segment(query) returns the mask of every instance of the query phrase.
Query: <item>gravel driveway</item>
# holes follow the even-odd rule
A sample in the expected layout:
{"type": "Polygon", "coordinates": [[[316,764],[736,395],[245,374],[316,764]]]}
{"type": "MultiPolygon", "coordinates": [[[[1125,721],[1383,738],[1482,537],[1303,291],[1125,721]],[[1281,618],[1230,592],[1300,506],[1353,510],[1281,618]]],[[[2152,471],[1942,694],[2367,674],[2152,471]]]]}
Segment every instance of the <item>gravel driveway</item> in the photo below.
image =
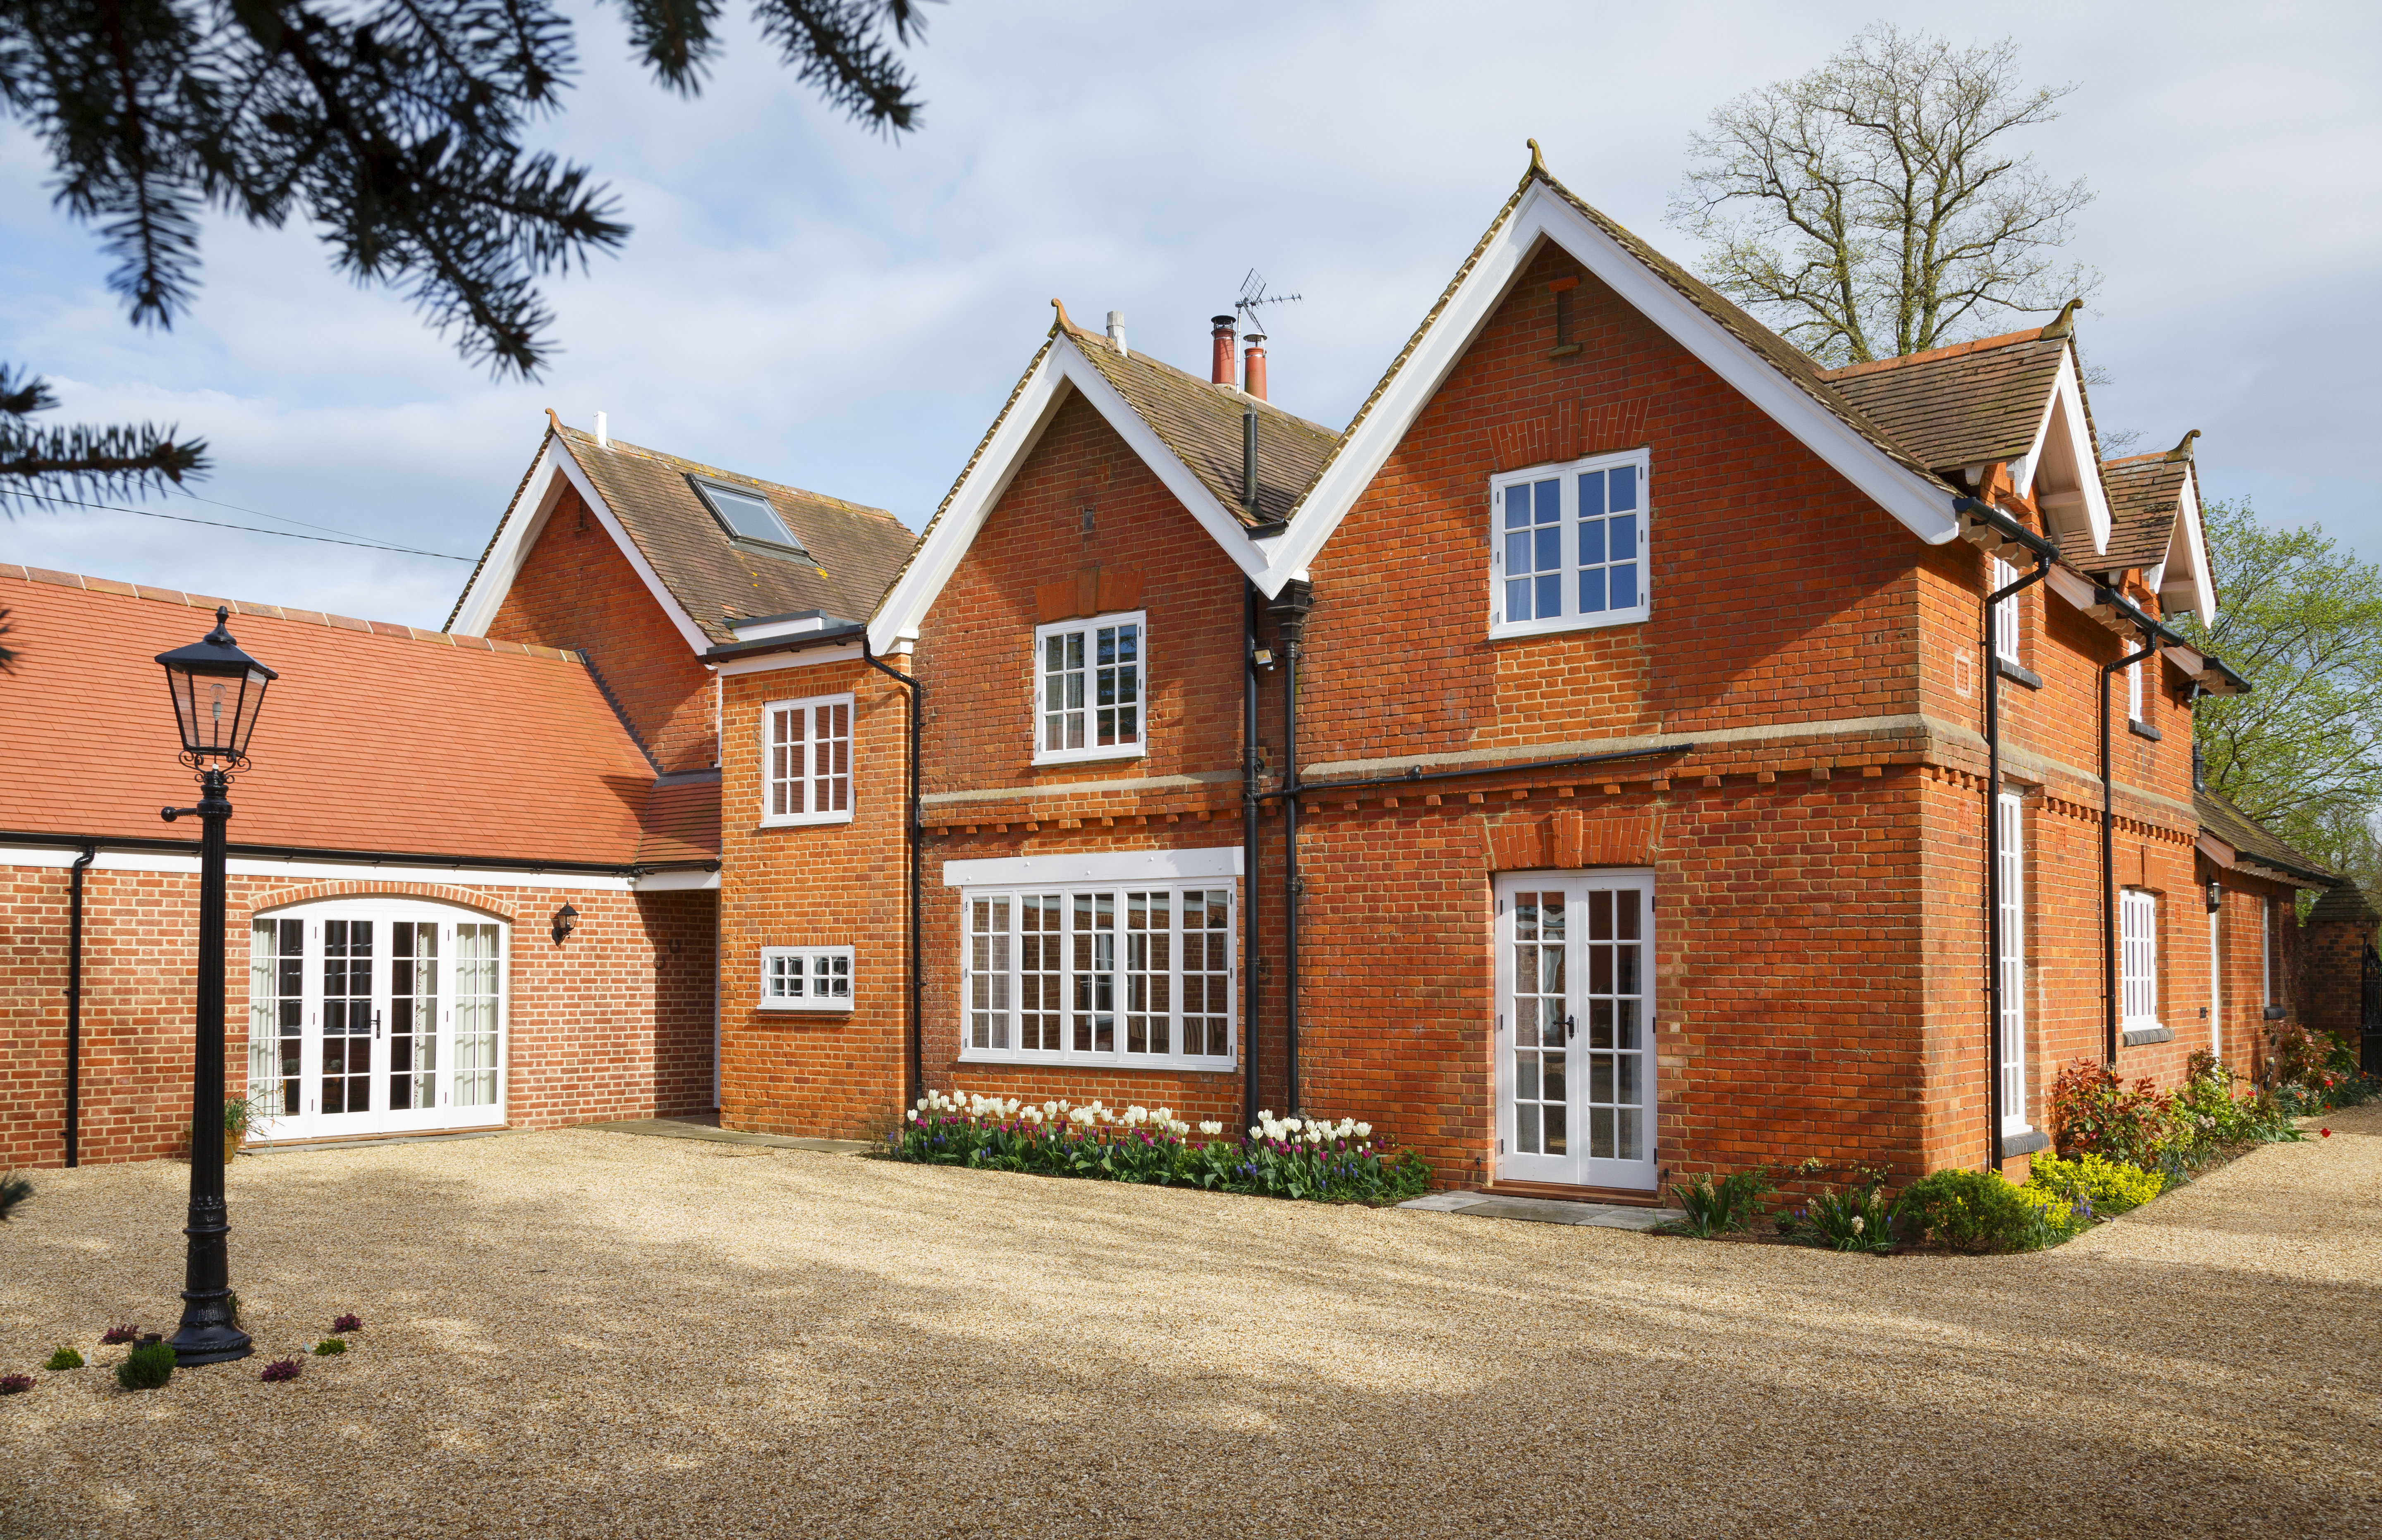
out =
{"type": "Polygon", "coordinates": [[[112,1320],[172,1326],[186,1167],[165,1163],[39,1174],[40,1193],[0,1235],[0,1371],[33,1370],[42,1384],[0,1404],[0,1533],[11,1535],[702,1536],[1566,1534],[2365,1534],[2382,1522],[2382,1106],[2333,1115],[2334,1138],[2267,1149],[2052,1253],[1999,1259],[1862,1258],[1425,1213],[1332,1208],[580,1131],[242,1158],[231,1173],[235,1279],[261,1349],[297,1351],[346,1309],[369,1323],[350,1353],[269,1386],[251,1363],[180,1373],[162,1393],[117,1392],[95,1337],[112,1320]],[[75,1341],[95,1367],[49,1375],[34,1367],[60,1341],[75,1341]]]}

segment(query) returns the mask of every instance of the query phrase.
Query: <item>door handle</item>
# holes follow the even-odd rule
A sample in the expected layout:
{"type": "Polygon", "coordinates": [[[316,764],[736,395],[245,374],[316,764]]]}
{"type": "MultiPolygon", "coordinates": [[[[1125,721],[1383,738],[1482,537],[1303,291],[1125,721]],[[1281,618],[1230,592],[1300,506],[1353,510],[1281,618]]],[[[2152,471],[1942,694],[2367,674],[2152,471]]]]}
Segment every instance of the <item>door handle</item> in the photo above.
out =
{"type": "Polygon", "coordinates": [[[382,1013],[376,1009],[374,1014],[374,1035],[375,1042],[381,1038],[382,1021],[382,1013]]]}
{"type": "Polygon", "coordinates": [[[1576,1016],[1566,1015],[1563,1021],[1567,1041],[1576,1036],[1577,1023],[1576,1016]]]}

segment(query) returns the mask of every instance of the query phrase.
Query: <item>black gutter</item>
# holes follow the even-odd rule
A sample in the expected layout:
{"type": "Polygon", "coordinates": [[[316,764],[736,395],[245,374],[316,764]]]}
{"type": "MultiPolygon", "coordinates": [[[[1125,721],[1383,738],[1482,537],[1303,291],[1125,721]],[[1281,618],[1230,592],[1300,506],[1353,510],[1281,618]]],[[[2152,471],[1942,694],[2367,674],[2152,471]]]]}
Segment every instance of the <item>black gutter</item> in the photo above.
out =
{"type": "Polygon", "coordinates": [[[2155,656],[2159,649],[2159,638],[2152,633],[2162,629],[2143,616],[2146,626],[2142,652],[2123,655],[2101,667],[2099,678],[2099,765],[2102,782],[2100,894],[2103,925],[2101,955],[2105,1027],[2105,1065],[2114,1066],[2118,1061],[2118,1021],[2115,960],[2118,937],[2114,881],[2113,778],[2109,696],[2111,677],[2118,671],[2155,656]]]}
{"type": "Polygon", "coordinates": [[[909,942],[908,950],[909,992],[904,1088],[897,1112],[897,1117],[923,1094],[923,1008],[922,891],[924,824],[922,808],[921,752],[923,686],[915,678],[888,665],[873,654],[864,630],[860,640],[862,660],[906,688],[908,734],[906,835],[909,942]]]}
{"type": "Polygon", "coordinates": [[[1331,792],[1346,789],[1411,785],[1515,772],[1561,768],[1693,752],[1701,746],[1692,741],[1548,760],[1512,761],[1457,770],[1426,773],[1419,764],[1410,767],[1405,774],[1341,781],[1304,783],[1258,794],[1261,799],[1331,792]]]}
{"type": "Polygon", "coordinates": [[[1986,595],[1983,613],[1983,671],[1985,678],[1985,732],[1990,764],[1984,803],[1986,878],[1985,889],[1989,1029],[1989,1167],[1997,1171],[2004,1159],[2002,1065],[2003,1059],[2003,988],[2000,966],[2000,823],[1998,813],[2000,766],[1998,702],[2000,671],[1995,613],[1999,604],[2047,578],[2057,551],[2048,542],[2012,523],[1997,510],[1990,510],[1996,530],[2008,523],[2038,558],[2033,571],[1986,595]]]}
{"type": "MultiPolygon", "coordinates": [[[[233,843],[226,846],[228,856],[264,860],[315,861],[456,870],[468,867],[566,875],[604,875],[633,878],[657,872],[678,870],[718,871],[718,858],[626,864],[551,861],[514,858],[233,843]]],[[[0,830],[0,845],[93,846],[123,851],[198,856],[198,842],[143,837],[122,837],[51,832],[0,830]]]]}
{"type": "Polygon", "coordinates": [[[2020,544],[2044,562],[2058,560],[2060,554],[2055,544],[2032,531],[2002,510],[1976,498],[1961,496],[1954,498],[1955,512],[1968,515],[1987,525],[2007,540],[2020,544]]]}
{"type": "Polygon", "coordinates": [[[1299,951],[1299,911],[1304,884],[1298,868],[1298,792],[1303,789],[1298,777],[1296,727],[1298,666],[1302,651],[1304,625],[1313,602],[1310,584],[1295,580],[1284,585],[1271,605],[1283,648],[1284,682],[1283,787],[1274,794],[1283,797],[1285,858],[1284,868],[1284,934],[1285,969],[1283,1022],[1285,1069],[1285,1116],[1299,1115],[1301,1105],[1298,1067],[1300,989],[1299,951]]]}
{"type": "Polygon", "coordinates": [[[68,977],[67,992],[68,1021],[65,1102],[65,1166],[70,1168],[79,1166],[80,1103],[80,1077],[85,873],[96,859],[97,846],[86,843],[71,869],[68,977]]]}
{"type": "Polygon", "coordinates": [[[1244,827],[1244,876],[1242,891],[1245,933],[1242,950],[1243,1004],[1241,1049],[1244,1079],[1244,1126],[1256,1126],[1260,1094],[1258,1077],[1259,996],[1259,928],[1257,895],[1259,872],[1260,809],[1258,759],[1259,715],[1257,646],[1258,590],[1245,580],[1244,605],[1243,800],[1244,827]]]}
{"type": "Polygon", "coordinates": [[[751,641],[715,645],[701,654],[702,660],[711,664],[780,652],[806,650],[811,647],[860,641],[866,656],[866,625],[859,622],[849,622],[830,629],[793,633],[751,641]]]}

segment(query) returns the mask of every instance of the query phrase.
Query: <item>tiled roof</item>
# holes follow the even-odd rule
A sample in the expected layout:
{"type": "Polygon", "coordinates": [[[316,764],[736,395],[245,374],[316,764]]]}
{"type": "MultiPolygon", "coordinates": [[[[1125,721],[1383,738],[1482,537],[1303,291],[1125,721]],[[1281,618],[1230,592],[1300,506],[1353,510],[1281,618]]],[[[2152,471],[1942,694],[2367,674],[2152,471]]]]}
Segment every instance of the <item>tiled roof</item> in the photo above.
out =
{"type": "Polygon", "coordinates": [[[649,836],[645,821],[656,776],[573,653],[0,565],[0,607],[9,611],[12,671],[0,678],[0,738],[18,746],[0,827],[46,835],[197,839],[193,825],[161,823],[158,808],[194,801],[190,773],[176,763],[177,742],[157,654],[199,639],[222,603],[235,611],[228,626],[244,649],[277,671],[252,742],[254,764],[234,785],[233,843],[505,860],[631,865],[651,840],[655,860],[710,860],[718,849],[679,808],[649,836]]]}
{"type": "Polygon", "coordinates": [[[2166,559],[2180,508],[2180,492],[2192,469],[2191,459],[2155,453],[2103,462],[2101,471],[2112,510],[2112,527],[2106,551],[2096,556],[2089,550],[2064,554],[2100,571],[2152,567],[2166,559]]]}
{"type": "Polygon", "coordinates": [[[2194,791],[2195,807],[2202,828],[2258,863],[2313,879],[2312,885],[2328,886],[2347,880],[2341,874],[2297,850],[2264,827],[2221,794],[2204,788],[2194,791]]]}
{"type": "MultiPolygon", "coordinates": [[[[729,619],[817,609],[851,618],[868,616],[906,558],[915,537],[887,511],[763,481],[613,439],[602,446],[591,434],[558,423],[554,429],[668,590],[714,643],[734,641],[729,619]],[[686,479],[691,473],[764,496],[817,565],[739,546],[732,542],[686,479]]],[[[523,512],[517,497],[490,543],[491,550],[507,522],[523,512]]]]}
{"type": "Polygon", "coordinates": [[[642,863],[662,863],[717,859],[720,851],[719,823],[722,781],[718,771],[668,776],[657,781],[648,793],[644,811],[644,832],[635,859],[642,863]]]}
{"type": "Polygon", "coordinates": [[[1949,472],[1966,466],[2017,459],[2029,452],[2048,405],[2069,342],[2065,336],[2046,339],[2036,329],[1823,372],[1823,378],[1936,473],[1949,472]]]}
{"type": "MultiPolygon", "coordinates": [[[[1249,523],[1242,507],[1244,409],[1250,398],[1237,390],[1218,385],[1139,353],[1120,353],[1109,337],[1069,325],[1068,332],[1090,362],[1225,507],[1249,523]]],[[[1338,438],[1330,430],[1259,401],[1257,521],[1282,520],[1320,473],[1338,438]]]]}

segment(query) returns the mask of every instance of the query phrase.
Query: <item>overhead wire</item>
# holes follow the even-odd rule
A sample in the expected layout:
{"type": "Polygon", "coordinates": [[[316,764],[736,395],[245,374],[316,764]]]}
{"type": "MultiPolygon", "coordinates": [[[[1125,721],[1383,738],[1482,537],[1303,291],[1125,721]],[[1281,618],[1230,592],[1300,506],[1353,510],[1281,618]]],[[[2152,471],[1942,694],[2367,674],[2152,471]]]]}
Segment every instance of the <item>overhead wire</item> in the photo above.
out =
{"type": "MultiPolygon", "coordinates": [[[[408,547],[361,538],[342,539],[325,534],[303,534],[291,531],[275,530],[86,501],[51,494],[13,491],[11,495],[33,499],[199,525],[373,550],[470,563],[477,558],[408,547]]],[[[261,513],[260,517],[279,518],[283,516],[261,513]]],[[[315,530],[328,527],[307,525],[315,530]]]]}

